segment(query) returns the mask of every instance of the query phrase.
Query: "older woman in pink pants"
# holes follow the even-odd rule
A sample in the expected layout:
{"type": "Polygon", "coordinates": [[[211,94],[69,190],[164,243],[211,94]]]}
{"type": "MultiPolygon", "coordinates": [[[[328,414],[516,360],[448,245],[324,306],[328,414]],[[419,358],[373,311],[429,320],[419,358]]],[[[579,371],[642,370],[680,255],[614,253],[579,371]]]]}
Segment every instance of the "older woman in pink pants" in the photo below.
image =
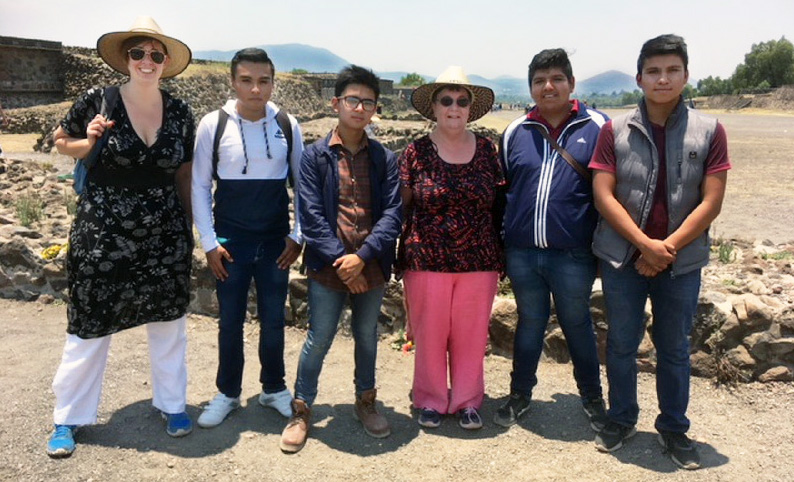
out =
{"type": "Polygon", "coordinates": [[[460,67],[450,67],[433,83],[422,86],[413,93],[412,103],[419,113],[438,124],[430,134],[414,141],[405,151],[400,160],[400,172],[406,221],[399,268],[404,271],[405,296],[416,348],[412,404],[420,410],[418,422],[422,427],[433,428],[440,426],[442,414],[458,414],[460,426],[469,430],[483,427],[479,411],[484,395],[483,364],[491,309],[503,263],[495,222],[494,208],[497,190],[504,182],[494,143],[467,130],[467,123],[482,117],[490,110],[494,96],[490,89],[470,83],[460,67]]]}

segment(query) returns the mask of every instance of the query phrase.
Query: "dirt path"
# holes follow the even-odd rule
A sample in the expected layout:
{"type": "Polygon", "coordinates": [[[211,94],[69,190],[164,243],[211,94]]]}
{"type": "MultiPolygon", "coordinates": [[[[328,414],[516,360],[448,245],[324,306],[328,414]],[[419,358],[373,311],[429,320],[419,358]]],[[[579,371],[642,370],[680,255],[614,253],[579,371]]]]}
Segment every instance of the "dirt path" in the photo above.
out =
{"type": "MultiPolygon", "coordinates": [[[[243,391],[244,407],[217,429],[197,429],[183,440],[166,437],[161,420],[151,407],[148,357],[144,329],[136,329],[114,336],[98,423],[78,433],[78,449],[70,459],[55,461],[45,456],[44,445],[50,429],[53,398],[50,386],[64,342],[65,306],[0,300],[0,333],[6,348],[0,357],[0,405],[6,409],[0,435],[0,480],[66,480],[120,481],[157,480],[382,480],[386,481],[421,480],[664,480],[708,481],[721,480],[790,481],[794,466],[794,384],[748,385],[732,390],[714,387],[708,380],[694,379],[689,414],[694,424],[691,433],[701,444],[704,468],[693,473],[678,470],[660,451],[653,428],[655,401],[653,378],[641,373],[640,394],[641,412],[638,435],[614,455],[600,454],[592,444],[593,435],[582,414],[569,366],[542,362],[532,410],[520,424],[506,431],[490,422],[509,382],[510,360],[493,355],[486,358],[486,399],[483,409],[486,428],[474,433],[461,430],[451,418],[436,431],[421,431],[410,411],[408,398],[413,362],[412,357],[393,350],[384,342],[379,346],[378,373],[379,395],[394,431],[391,437],[379,441],[366,436],[352,417],[352,341],[340,335],[331,349],[322,375],[311,437],[303,451],[292,456],[281,454],[277,444],[285,421],[277,412],[257,406],[256,325],[247,325],[247,364],[243,391]]],[[[211,318],[189,317],[189,412],[195,420],[202,405],[214,395],[217,331],[211,318]]],[[[288,328],[286,354],[288,382],[291,388],[304,332],[288,328]]]]}

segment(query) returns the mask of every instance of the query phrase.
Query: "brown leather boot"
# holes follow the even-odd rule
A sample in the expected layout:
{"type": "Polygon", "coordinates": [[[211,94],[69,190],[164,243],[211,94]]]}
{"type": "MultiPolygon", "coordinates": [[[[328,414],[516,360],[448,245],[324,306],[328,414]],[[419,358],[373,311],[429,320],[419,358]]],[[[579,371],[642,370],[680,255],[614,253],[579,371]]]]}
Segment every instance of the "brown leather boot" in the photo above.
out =
{"type": "Polygon", "coordinates": [[[293,414],[284,430],[283,429],[280,445],[282,451],[288,453],[295,453],[301,450],[306,442],[310,424],[311,414],[311,409],[306,405],[305,401],[295,398],[292,402],[292,408],[293,414]]]}
{"type": "Polygon", "coordinates": [[[356,400],[354,410],[354,417],[361,422],[366,433],[375,438],[383,438],[389,436],[391,432],[388,422],[385,417],[377,412],[375,403],[377,391],[375,388],[362,393],[356,400]]]}

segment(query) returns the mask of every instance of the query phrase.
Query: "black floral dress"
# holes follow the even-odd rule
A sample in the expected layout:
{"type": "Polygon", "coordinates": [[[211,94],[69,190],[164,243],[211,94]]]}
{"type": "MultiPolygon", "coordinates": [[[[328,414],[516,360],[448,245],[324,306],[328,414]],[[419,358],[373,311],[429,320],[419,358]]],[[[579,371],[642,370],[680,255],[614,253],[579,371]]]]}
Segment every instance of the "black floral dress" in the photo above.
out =
{"type": "MultiPolygon", "coordinates": [[[[69,299],[67,332],[83,338],[96,338],[150,322],[175,320],[185,314],[189,299],[193,238],[188,219],[178,197],[173,175],[180,165],[191,160],[195,133],[193,116],[187,104],[162,92],[164,106],[163,121],[154,144],[149,148],[133,129],[120,96],[110,117],[116,123],[105,135],[110,135],[107,146],[101,152],[98,163],[90,170],[86,187],[79,200],[75,219],[70,231],[67,261],[69,299]]],[[[74,104],[60,125],[70,137],[85,138],[87,124],[100,111],[104,89],[91,89],[74,104]]]]}

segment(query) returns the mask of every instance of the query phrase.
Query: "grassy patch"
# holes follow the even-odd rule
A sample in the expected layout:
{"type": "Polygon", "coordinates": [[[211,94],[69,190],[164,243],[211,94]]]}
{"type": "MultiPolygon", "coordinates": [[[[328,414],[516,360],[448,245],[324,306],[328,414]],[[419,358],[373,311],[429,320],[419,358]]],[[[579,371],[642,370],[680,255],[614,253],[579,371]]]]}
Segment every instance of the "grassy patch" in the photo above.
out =
{"type": "Polygon", "coordinates": [[[783,260],[794,259],[794,252],[784,250],[776,253],[762,253],[761,258],[765,260],[783,260]]]}
{"type": "Polygon", "coordinates": [[[34,222],[38,222],[42,217],[44,208],[44,203],[38,195],[34,194],[25,194],[17,199],[15,203],[17,217],[19,220],[21,225],[25,227],[30,227],[34,222]]]}

